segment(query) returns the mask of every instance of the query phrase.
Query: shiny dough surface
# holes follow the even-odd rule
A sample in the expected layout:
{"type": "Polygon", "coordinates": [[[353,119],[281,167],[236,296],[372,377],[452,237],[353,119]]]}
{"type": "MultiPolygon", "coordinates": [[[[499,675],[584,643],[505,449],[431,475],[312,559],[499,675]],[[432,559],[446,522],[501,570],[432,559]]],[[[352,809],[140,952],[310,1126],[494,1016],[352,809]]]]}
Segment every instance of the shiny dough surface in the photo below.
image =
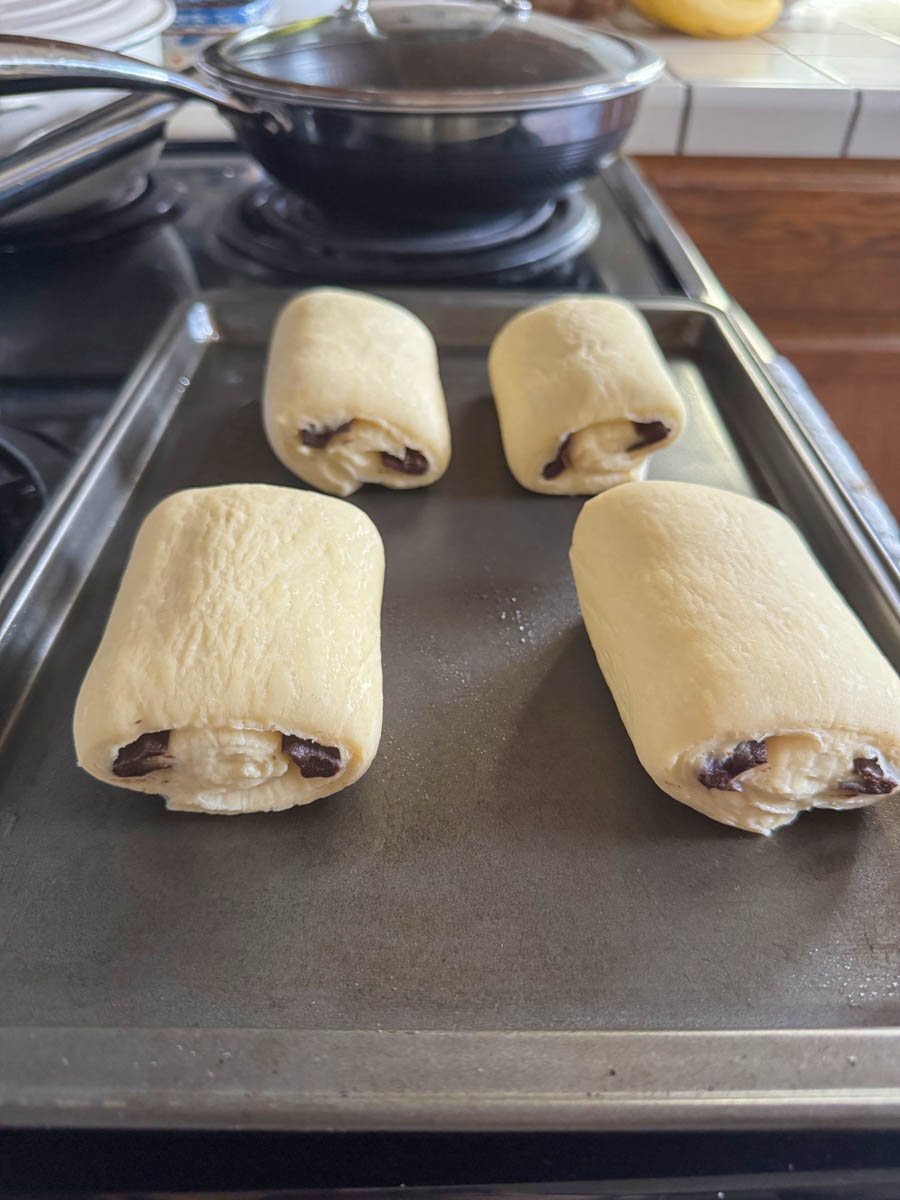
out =
{"type": "Polygon", "coordinates": [[[674,442],[686,421],[684,403],[646,321],[631,303],[607,297],[577,297],[557,300],[518,314],[496,335],[489,354],[489,371],[507,463],[516,480],[527,489],[550,494],[594,494],[624,481],[642,477],[650,454],[674,442]]]}
{"type": "Polygon", "coordinates": [[[416,316],[400,305],[361,293],[336,289],[317,289],[296,296],[280,313],[270,345],[263,400],[263,424],[269,443],[282,464],[309,484],[334,495],[349,496],[367,481],[398,489],[428,486],[444,474],[451,456],[450,432],[434,340],[429,330],[416,316]]]}
{"type": "Polygon", "coordinates": [[[813,807],[843,809],[863,806],[893,792],[900,777],[900,679],[824,573],[792,524],[780,512],[758,501],[699,485],[670,482],[626,484],[586,503],[575,525],[571,561],[585,624],[601,668],[643,767],[664,792],[723,823],[766,834],[813,807]]]}
{"type": "Polygon", "coordinates": [[[365,773],[378,747],[382,718],[380,619],[384,558],[380,536],[369,518],[350,503],[294,489],[259,485],[232,485],[177,492],[158,505],[141,525],[102,639],[76,702],[74,733],[79,765],[106,783],[167,796],[168,808],[229,813],[275,810],[306,803],[346,787],[365,773]],[[167,731],[169,741],[136,768],[123,764],[135,739],[167,731]]]}

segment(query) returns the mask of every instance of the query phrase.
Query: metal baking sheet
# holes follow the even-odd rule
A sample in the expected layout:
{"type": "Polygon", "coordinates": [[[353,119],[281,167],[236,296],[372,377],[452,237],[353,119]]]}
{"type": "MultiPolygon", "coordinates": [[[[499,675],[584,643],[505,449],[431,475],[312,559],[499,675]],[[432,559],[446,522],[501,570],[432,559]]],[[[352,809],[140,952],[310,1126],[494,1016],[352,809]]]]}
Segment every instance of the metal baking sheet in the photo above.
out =
{"type": "MultiPolygon", "coordinates": [[[[104,786],[76,769],[69,727],[76,691],[97,642],[140,519],[176,488],[239,480],[297,485],[266,448],[257,410],[267,339],[286,292],[217,292],[181,310],[156,342],[0,592],[0,1123],[334,1128],[662,1128],[900,1122],[899,805],[890,801],[862,812],[809,814],[768,840],[719,826],[658,792],[639,767],[586,640],[566,559],[579,499],[541,497],[519,489],[506,470],[484,365],[491,336],[535,295],[394,293],[427,321],[438,339],[455,443],[450,472],[433,488],[404,493],[366,487],[352,499],[373,517],[386,543],[384,739],[373,768],[356,787],[304,809],[225,820],[166,812],[161,801],[104,786]]],[[[690,428],[677,445],[655,456],[653,473],[766,496],[790,511],[889,656],[900,659],[898,596],[745,345],[721,314],[688,301],[651,301],[642,306],[690,404],[690,428]]]]}

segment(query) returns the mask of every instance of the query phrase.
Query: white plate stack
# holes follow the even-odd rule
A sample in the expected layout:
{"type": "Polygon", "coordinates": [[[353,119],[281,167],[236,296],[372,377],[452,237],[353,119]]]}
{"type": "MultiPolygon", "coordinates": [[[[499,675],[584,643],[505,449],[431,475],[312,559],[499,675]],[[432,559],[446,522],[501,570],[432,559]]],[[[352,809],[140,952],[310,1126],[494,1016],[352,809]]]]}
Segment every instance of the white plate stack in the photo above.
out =
{"type": "MultiPolygon", "coordinates": [[[[0,33],[40,37],[110,49],[157,64],[162,64],[162,33],[174,20],[175,9],[172,0],[0,0],[0,33]]],[[[0,154],[7,153],[26,144],[41,134],[66,122],[83,113],[110,103],[116,94],[108,90],[72,90],[0,98],[0,154]]]]}

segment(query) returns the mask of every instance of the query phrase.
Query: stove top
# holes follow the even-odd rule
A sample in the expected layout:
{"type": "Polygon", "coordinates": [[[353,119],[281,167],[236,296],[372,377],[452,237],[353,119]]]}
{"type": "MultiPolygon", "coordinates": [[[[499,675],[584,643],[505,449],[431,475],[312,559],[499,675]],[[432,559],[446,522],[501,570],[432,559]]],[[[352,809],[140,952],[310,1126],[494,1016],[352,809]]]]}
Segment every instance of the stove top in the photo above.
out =
{"type": "Polygon", "coordinates": [[[60,221],[0,229],[0,260],[5,278],[0,294],[0,424],[11,437],[35,437],[56,456],[52,470],[41,455],[30,455],[28,471],[6,459],[0,462],[0,528],[7,557],[57,485],[66,467],[82,449],[162,321],[177,303],[203,289],[249,283],[302,287],[324,283],[377,286],[420,285],[486,288],[513,287],[647,296],[691,293],[672,267],[673,253],[661,246],[648,221],[644,186],[626,162],[620,160],[582,190],[570,191],[553,204],[447,228],[411,228],[399,207],[396,231],[339,223],[308,202],[275,186],[254,162],[237,149],[167,151],[150,179],[109,210],[78,214],[60,221]]]}

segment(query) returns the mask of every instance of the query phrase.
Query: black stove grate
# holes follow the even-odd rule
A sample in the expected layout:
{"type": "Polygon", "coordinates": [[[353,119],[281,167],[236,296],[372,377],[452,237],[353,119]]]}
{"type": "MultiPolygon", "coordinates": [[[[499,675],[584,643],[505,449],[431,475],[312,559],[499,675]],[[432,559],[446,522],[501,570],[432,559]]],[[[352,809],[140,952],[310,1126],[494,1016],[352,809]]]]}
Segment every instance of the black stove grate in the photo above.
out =
{"type": "Polygon", "coordinates": [[[152,177],[144,181],[143,187],[126,195],[114,207],[100,210],[94,209],[44,221],[7,227],[0,225],[0,254],[37,254],[72,250],[82,246],[90,246],[153,232],[162,223],[177,219],[185,207],[186,192],[183,186],[171,178],[152,177]]]}
{"type": "Polygon", "coordinates": [[[537,209],[496,216],[450,228],[408,230],[405,226],[396,233],[377,228],[334,222],[307,201],[266,182],[233,199],[212,235],[211,252],[218,262],[236,275],[272,283],[318,282],[412,284],[489,280],[492,285],[517,285],[560,268],[572,268],[579,255],[595,240],[601,224],[597,209],[582,191],[574,191],[537,209]]]}

